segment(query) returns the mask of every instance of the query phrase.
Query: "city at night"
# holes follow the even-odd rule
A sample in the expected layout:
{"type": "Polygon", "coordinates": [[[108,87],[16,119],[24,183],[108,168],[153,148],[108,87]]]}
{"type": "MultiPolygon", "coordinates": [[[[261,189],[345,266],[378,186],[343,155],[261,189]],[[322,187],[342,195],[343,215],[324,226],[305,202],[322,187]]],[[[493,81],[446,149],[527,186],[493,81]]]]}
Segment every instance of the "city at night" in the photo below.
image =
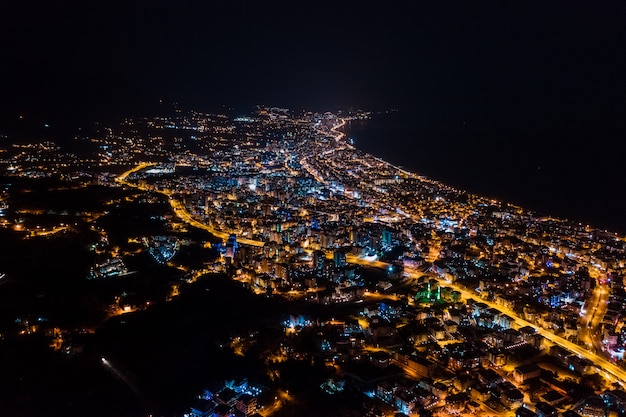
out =
{"type": "Polygon", "coordinates": [[[192,417],[472,417],[626,417],[626,177],[623,171],[626,121],[626,4],[619,2],[552,1],[349,2],[148,2],[8,1],[0,4],[0,402],[1,416],[192,417]]]}

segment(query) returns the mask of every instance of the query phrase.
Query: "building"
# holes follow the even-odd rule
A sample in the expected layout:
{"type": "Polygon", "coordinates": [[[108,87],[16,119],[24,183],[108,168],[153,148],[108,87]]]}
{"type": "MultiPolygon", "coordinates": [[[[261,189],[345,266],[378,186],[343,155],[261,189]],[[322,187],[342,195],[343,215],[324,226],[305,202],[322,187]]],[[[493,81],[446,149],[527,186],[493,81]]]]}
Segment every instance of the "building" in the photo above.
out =
{"type": "Polygon", "coordinates": [[[529,379],[539,377],[541,374],[542,368],[532,362],[531,364],[522,365],[515,368],[513,372],[513,377],[516,383],[523,383],[529,379]]]}
{"type": "Polygon", "coordinates": [[[334,264],[336,268],[340,268],[345,266],[347,265],[346,258],[346,254],[343,252],[339,251],[335,251],[334,254],[334,264]]]}
{"type": "Polygon", "coordinates": [[[255,413],[257,408],[257,398],[251,395],[243,393],[245,394],[240,395],[235,404],[235,408],[245,416],[249,416],[255,413]]]}
{"type": "Polygon", "coordinates": [[[598,396],[593,395],[587,398],[583,403],[578,411],[584,417],[605,417],[605,404],[603,399],[598,396]]]}
{"type": "Polygon", "coordinates": [[[226,243],[226,250],[225,257],[233,259],[232,258],[234,257],[237,250],[237,243],[236,236],[235,234],[230,234],[226,243]]]}
{"type": "Polygon", "coordinates": [[[500,400],[503,405],[509,408],[514,408],[522,406],[524,398],[523,394],[520,390],[516,389],[511,389],[513,390],[508,390],[502,393],[500,400]]]}
{"type": "Polygon", "coordinates": [[[554,407],[544,402],[541,401],[537,402],[537,403],[535,407],[537,416],[540,417],[557,417],[558,415],[558,410],[554,407]]]}
{"type": "Polygon", "coordinates": [[[515,417],[537,417],[537,414],[527,408],[522,406],[523,407],[519,407],[515,412],[515,417]]]}
{"type": "Polygon", "coordinates": [[[418,377],[428,377],[432,376],[433,370],[434,367],[432,363],[422,356],[402,354],[403,353],[396,352],[394,360],[401,366],[405,366],[416,373],[418,377]]]}

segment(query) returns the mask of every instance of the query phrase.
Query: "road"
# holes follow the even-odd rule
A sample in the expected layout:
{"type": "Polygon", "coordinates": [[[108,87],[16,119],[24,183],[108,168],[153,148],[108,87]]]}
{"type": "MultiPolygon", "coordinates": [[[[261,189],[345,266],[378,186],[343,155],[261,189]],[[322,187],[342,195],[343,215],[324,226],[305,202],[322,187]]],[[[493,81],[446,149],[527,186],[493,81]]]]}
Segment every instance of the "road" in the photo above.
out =
{"type": "MultiPolygon", "coordinates": [[[[548,340],[589,360],[602,370],[606,377],[611,376],[622,383],[626,383],[626,370],[615,365],[605,358],[565,339],[535,325],[518,316],[514,311],[490,301],[482,299],[479,300],[491,308],[494,308],[515,319],[515,325],[519,327],[530,326],[536,329],[538,333],[548,340]]],[[[195,219],[186,209],[181,202],[175,199],[172,192],[161,190],[156,190],[150,187],[142,186],[128,182],[126,179],[130,174],[154,165],[154,163],[142,163],[123,173],[115,180],[119,183],[139,189],[143,191],[157,192],[166,196],[172,208],[178,217],[190,225],[206,231],[223,239],[227,239],[230,233],[218,230],[195,219]]],[[[410,272],[408,277],[415,278],[424,275],[428,275],[437,280],[442,286],[446,286],[461,293],[466,299],[479,299],[478,295],[456,284],[447,282],[434,274],[416,273],[410,272]]],[[[346,260],[351,263],[384,268],[388,268],[391,264],[380,261],[367,261],[350,254],[346,260]]],[[[591,297],[597,297],[596,307],[600,309],[607,304],[601,301],[608,299],[608,291],[599,291],[591,297]]],[[[242,238],[237,238],[238,243],[255,246],[263,246],[265,242],[242,238]]],[[[601,310],[586,321],[591,320],[592,326],[596,326],[604,315],[601,310]]]]}
{"type": "MultiPolygon", "coordinates": [[[[183,221],[188,224],[199,229],[207,231],[213,235],[222,239],[226,240],[231,233],[219,230],[195,219],[182,203],[174,197],[174,193],[167,190],[160,190],[150,187],[132,183],[126,180],[129,175],[155,165],[156,163],[146,162],[148,163],[142,163],[123,173],[116,178],[116,182],[128,186],[147,192],[156,192],[168,197],[168,201],[175,214],[183,221]]],[[[261,247],[265,245],[265,242],[245,238],[237,237],[237,243],[240,244],[261,247]]]]}
{"type": "Polygon", "coordinates": [[[593,347],[596,353],[602,351],[602,334],[600,331],[600,324],[608,309],[608,300],[610,292],[606,284],[595,286],[591,296],[586,301],[584,305],[584,314],[580,319],[579,338],[585,342],[589,347],[593,347]]]}
{"type": "MultiPolygon", "coordinates": [[[[437,280],[441,286],[445,286],[457,291],[466,299],[476,299],[490,307],[498,310],[514,319],[517,328],[526,326],[530,326],[536,329],[538,333],[551,342],[560,346],[578,355],[587,359],[600,369],[607,378],[611,379],[611,377],[622,383],[626,383],[626,370],[615,365],[605,358],[546,330],[538,327],[534,324],[520,317],[512,310],[496,303],[480,298],[478,294],[467,290],[467,289],[457,284],[448,282],[431,273],[420,273],[408,272],[410,278],[416,278],[420,276],[427,275],[437,280]]],[[[349,255],[346,260],[350,263],[385,268],[392,265],[381,261],[376,261],[370,262],[353,255],[349,255]]]]}
{"type": "Polygon", "coordinates": [[[282,389],[279,389],[273,403],[259,410],[258,412],[261,416],[266,417],[270,416],[274,414],[285,404],[291,402],[295,402],[294,398],[289,392],[282,389]]]}

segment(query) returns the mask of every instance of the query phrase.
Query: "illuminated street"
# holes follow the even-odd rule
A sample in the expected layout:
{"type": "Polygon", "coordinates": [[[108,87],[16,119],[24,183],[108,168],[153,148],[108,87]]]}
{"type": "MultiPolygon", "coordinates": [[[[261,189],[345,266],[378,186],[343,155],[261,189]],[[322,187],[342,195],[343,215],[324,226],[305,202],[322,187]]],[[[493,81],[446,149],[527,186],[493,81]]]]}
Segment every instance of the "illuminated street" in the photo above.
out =
{"type": "MultiPolygon", "coordinates": [[[[77,275],[88,281],[94,304],[80,301],[98,312],[100,320],[84,323],[81,329],[48,324],[48,317],[17,317],[15,336],[46,335],[48,348],[70,356],[81,355],[83,344],[73,342],[84,333],[96,335],[114,321],[123,326],[167,308],[178,309],[198,300],[206,309],[220,302],[226,287],[209,288],[227,282],[237,291],[235,298],[222,300],[230,306],[277,306],[282,318],[250,311],[238,315],[228,306],[209,316],[228,321],[237,316],[256,323],[244,332],[229,332],[213,343],[221,354],[246,362],[262,348],[262,372],[271,382],[226,379],[198,398],[204,409],[277,416],[309,406],[289,387],[309,384],[307,391],[323,399],[366,396],[374,402],[361,411],[370,413],[377,406],[411,415],[432,410],[433,416],[466,415],[513,417],[521,408],[541,412],[542,396],[556,389],[563,394],[558,410],[581,412],[592,384],[596,391],[620,387],[626,382],[622,356],[626,342],[621,313],[625,299],[621,285],[623,237],[549,216],[539,216],[518,206],[471,194],[409,171],[358,149],[344,131],[352,122],[369,120],[371,113],[291,113],[288,109],[259,107],[253,115],[230,120],[225,116],[194,113],[171,119],[126,120],[123,128],[173,134],[170,144],[161,136],[140,136],[129,142],[114,135],[98,140],[102,165],[115,160],[122,174],[103,174],[94,181],[102,203],[91,210],[54,212],[36,208],[21,208],[3,226],[36,245],[73,238],[86,230],[89,244],[82,246],[93,262],[77,275]],[[121,229],[114,226],[125,216],[131,216],[121,229]],[[189,142],[179,136],[181,131],[190,132],[189,142]],[[213,245],[208,233],[222,241],[213,245]],[[273,331],[271,341],[260,335],[273,331]],[[538,384],[541,395],[530,392],[538,384]],[[376,381],[362,386],[357,381],[376,381]]],[[[212,338],[195,320],[181,317],[189,335],[212,338]]],[[[83,184],[52,189],[57,193],[89,193],[90,187],[83,184]]],[[[112,367],[106,367],[121,385],[133,390],[112,367]]],[[[3,288],[12,286],[12,277],[1,271],[3,288]]],[[[56,148],[46,145],[36,149],[47,154],[56,148]]],[[[30,166],[17,173],[32,176],[30,166]]]]}

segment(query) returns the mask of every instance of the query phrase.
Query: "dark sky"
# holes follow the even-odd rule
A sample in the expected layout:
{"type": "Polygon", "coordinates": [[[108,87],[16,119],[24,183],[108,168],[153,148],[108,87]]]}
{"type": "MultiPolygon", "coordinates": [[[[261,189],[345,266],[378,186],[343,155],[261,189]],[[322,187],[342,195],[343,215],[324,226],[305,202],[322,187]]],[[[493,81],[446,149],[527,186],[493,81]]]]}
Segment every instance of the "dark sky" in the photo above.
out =
{"type": "Polygon", "coordinates": [[[442,124],[460,119],[487,124],[571,125],[623,130],[626,107],[626,1],[389,1],[361,2],[181,1],[66,1],[5,0],[0,2],[0,101],[4,117],[27,111],[66,117],[130,111],[159,98],[178,101],[191,107],[204,108],[217,105],[248,106],[260,103],[318,110],[333,110],[339,107],[363,107],[374,109],[393,107],[417,109],[425,118],[442,124]]]}
{"type": "Polygon", "coordinates": [[[248,110],[257,104],[325,111],[351,107],[378,110],[395,108],[413,113],[404,120],[420,132],[385,138],[396,160],[419,171],[430,161],[433,177],[446,179],[475,190],[577,218],[587,218],[626,232],[624,217],[626,178],[622,171],[626,128],[626,1],[562,0],[301,1],[281,2],[263,1],[103,0],[0,0],[0,132],[21,128],[16,116],[23,114],[32,121],[70,128],[92,121],[113,121],[124,115],[153,115],[159,99],[179,102],[183,107],[211,111],[223,105],[248,110]]]}

